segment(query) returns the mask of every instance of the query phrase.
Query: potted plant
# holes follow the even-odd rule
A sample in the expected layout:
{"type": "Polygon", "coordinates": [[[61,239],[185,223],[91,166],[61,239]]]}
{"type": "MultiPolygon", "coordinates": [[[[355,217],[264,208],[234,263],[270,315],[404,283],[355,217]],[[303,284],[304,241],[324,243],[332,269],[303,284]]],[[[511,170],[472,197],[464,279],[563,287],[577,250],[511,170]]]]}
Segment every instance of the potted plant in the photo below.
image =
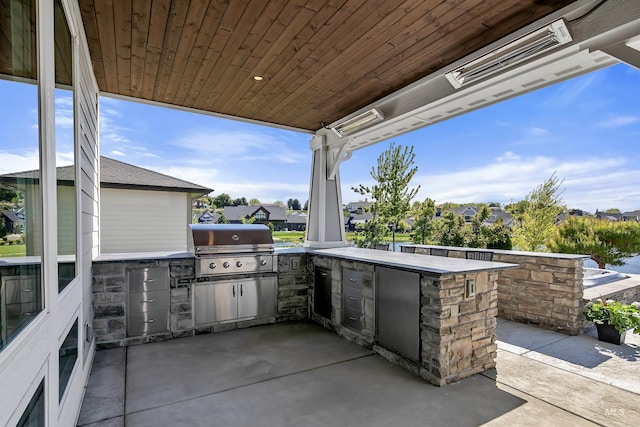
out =
{"type": "Polygon", "coordinates": [[[585,319],[595,323],[598,331],[598,340],[620,345],[624,342],[627,330],[633,330],[634,333],[640,333],[640,302],[635,302],[631,304],[624,304],[611,300],[603,301],[601,298],[586,304],[584,314],[585,319]]]}

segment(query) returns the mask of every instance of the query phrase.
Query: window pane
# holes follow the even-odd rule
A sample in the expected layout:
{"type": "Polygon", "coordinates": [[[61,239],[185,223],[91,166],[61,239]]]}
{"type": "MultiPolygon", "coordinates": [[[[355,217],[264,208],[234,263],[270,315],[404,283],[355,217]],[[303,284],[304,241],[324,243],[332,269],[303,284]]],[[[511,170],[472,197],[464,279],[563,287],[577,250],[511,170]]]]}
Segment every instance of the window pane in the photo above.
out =
{"type": "Polygon", "coordinates": [[[69,332],[59,350],[59,398],[61,401],[78,356],[78,320],[76,319],[73,326],[69,332]]]}
{"type": "Polygon", "coordinates": [[[75,154],[74,121],[74,110],[72,52],[72,39],[62,5],[60,0],[55,1],[55,72],[56,76],[55,103],[55,135],[56,145],[57,191],[58,251],[59,260],[58,277],[58,292],[62,291],[76,276],[75,260],[77,228],[76,221],[75,154]]]}
{"type": "Polygon", "coordinates": [[[42,381],[37,389],[17,424],[17,427],[43,427],[45,424],[45,416],[44,379],[42,381]]]}
{"type": "Polygon", "coordinates": [[[35,1],[23,0],[19,1],[0,0],[0,100],[0,191],[0,349],[4,348],[42,309],[42,295],[40,275],[42,240],[42,199],[40,190],[37,74],[36,61],[35,1]]]}

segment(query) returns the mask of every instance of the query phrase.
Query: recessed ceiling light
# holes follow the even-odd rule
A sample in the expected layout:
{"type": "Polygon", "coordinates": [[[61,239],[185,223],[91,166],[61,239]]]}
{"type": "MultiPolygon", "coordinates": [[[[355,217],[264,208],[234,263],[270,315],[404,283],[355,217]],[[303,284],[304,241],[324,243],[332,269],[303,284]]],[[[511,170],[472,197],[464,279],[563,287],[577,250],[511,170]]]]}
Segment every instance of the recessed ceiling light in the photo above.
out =
{"type": "Polygon", "coordinates": [[[254,75],[253,78],[255,81],[263,81],[264,79],[264,77],[259,75],[254,75]]]}

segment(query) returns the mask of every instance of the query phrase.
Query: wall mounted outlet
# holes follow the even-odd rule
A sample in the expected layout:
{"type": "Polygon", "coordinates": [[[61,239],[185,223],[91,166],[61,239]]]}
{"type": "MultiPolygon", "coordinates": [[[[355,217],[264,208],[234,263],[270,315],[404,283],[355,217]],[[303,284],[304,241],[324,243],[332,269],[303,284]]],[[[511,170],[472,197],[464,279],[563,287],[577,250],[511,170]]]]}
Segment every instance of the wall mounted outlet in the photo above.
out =
{"type": "Polygon", "coordinates": [[[290,260],[290,270],[294,271],[298,271],[300,267],[300,258],[298,257],[292,257],[290,260]]]}

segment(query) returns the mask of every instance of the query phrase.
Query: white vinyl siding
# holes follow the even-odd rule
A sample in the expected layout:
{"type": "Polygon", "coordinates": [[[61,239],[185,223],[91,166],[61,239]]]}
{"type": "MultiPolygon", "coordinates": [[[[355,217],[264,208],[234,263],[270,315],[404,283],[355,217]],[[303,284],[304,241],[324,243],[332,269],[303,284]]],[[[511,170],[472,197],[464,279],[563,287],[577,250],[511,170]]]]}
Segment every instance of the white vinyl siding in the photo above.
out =
{"type": "Polygon", "coordinates": [[[76,229],[76,210],[75,196],[76,188],[73,186],[58,186],[57,191],[58,232],[58,255],[76,255],[76,242],[77,238],[76,229]]]}
{"type": "Polygon", "coordinates": [[[187,226],[190,222],[189,212],[190,200],[188,193],[102,188],[100,192],[101,203],[100,228],[101,253],[112,253],[150,252],[165,251],[185,251],[187,247],[187,226]]]}

